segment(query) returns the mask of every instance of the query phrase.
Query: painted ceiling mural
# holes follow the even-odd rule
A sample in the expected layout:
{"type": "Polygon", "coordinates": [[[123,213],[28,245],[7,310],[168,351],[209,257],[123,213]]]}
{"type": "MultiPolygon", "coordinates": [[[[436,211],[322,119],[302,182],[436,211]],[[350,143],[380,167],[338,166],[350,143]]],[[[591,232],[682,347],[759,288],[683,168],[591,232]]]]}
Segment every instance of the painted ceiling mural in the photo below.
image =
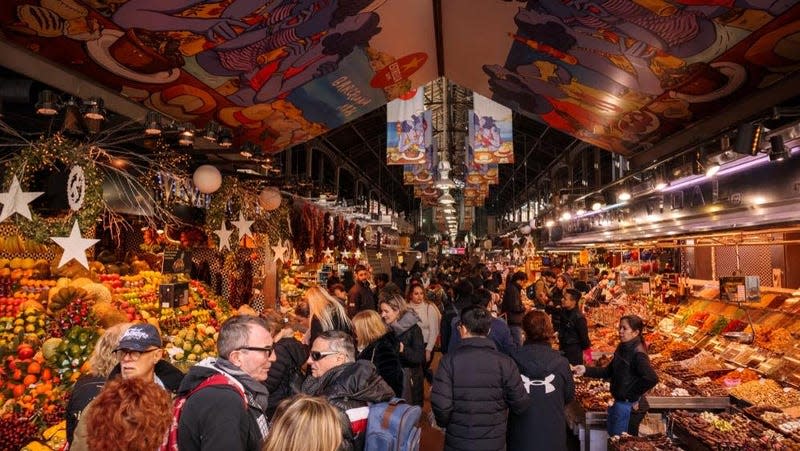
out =
{"type": "Polygon", "coordinates": [[[800,68],[800,2],[793,0],[537,0],[524,4],[495,1],[471,2],[471,8],[458,7],[462,0],[444,0],[444,35],[445,73],[455,82],[468,87],[548,125],[600,147],[630,156],[642,142],[653,144],[696,121],[718,112],[733,101],[776,82],[800,68]]]}
{"type": "Polygon", "coordinates": [[[259,143],[266,151],[275,151],[306,140],[345,123],[436,77],[435,41],[431,5],[427,0],[220,0],[3,0],[0,5],[1,38],[22,46],[61,65],[74,69],[136,101],[181,121],[188,121],[200,128],[212,119],[233,129],[238,138],[259,143]]]}

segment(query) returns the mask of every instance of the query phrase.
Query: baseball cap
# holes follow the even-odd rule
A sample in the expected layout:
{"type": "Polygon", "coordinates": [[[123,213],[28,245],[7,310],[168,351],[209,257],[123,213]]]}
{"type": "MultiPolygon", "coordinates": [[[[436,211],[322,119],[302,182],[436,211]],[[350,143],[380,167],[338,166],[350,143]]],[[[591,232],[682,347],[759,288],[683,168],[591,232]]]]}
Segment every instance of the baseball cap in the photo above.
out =
{"type": "Polygon", "coordinates": [[[120,339],[119,343],[116,350],[125,349],[123,350],[145,351],[152,347],[162,348],[163,344],[158,329],[154,326],[150,324],[136,324],[127,329],[120,339]]]}

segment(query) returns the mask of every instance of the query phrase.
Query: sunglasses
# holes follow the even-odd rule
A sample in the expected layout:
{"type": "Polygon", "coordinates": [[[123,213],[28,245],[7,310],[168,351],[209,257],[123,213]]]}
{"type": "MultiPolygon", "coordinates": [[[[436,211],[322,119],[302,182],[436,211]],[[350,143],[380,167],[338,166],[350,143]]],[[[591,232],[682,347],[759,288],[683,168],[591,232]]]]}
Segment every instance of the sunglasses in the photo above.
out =
{"type": "Polygon", "coordinates": [[[237,348],[237,350],[243,350],[259,352],[263,352],[268,359],[271,355],[273,351],[273,347],[272,346],[262,347],[246,347],[248,346],[244,347],[237,348]]]}
{"type": "Polygon", "coordinates": [[[318,361],[326,357],[331,355],[338,354],[338,352],[334,351],[323,351],[325,352],[317,351],[311,351],[310,356],[313,361],[318,361]]]}

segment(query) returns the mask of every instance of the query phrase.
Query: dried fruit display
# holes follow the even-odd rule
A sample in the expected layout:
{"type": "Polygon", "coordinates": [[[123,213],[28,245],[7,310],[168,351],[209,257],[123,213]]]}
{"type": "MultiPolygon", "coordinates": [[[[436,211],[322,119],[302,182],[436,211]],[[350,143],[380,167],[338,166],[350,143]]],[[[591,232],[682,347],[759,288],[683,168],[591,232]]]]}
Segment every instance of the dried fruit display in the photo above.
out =
{"type": "Polygon", "coordinates": [[[678,451],[682,449],[675,445],[670,438],[663,434],[655,434],[643,437],[633,436],[624,433],[624,434],[609,438],[609,449],[616,451],[678,451]]]}
{"type": "Polygon", "coordinates": [[[613,402],[613,398],[610,393],[610,384],[605,381],[580,377],[575,379],[575,397],[586,411],[605,411],[609,405],[613,402]]]}
{"type": "Polygon", "coordinates": [[[739,385],[730,390],[730,394],[753,405],[760,406],[772,406],[782,408],[800,405],[800,393],[796,390],[785,390],[775,381],[768,379],[759,379],[761,380],[747,382],[739,385]]]}
{"type": "Polygon", "coordinates": [[[760,380],[760,375],[751,369],[743,368],[738,368],[728,373],[718,377],[715,381],[718,384],[725,387],[734,387],[747,382],[760,380]]]}
{"type": "Polygon", "coordinates": [[[795,450],[800,448],[800,443],[796,442],[789,437],[769,429],[765,426],[749,419],[742,414],[732,413],[723,413],[715,414],[710,412],[694,413],[680,410],[669,414],[672,423],[679,435],[687,434],[712,451],[723,450],[758,451],[765,449],[778,450],[795,450]]]}

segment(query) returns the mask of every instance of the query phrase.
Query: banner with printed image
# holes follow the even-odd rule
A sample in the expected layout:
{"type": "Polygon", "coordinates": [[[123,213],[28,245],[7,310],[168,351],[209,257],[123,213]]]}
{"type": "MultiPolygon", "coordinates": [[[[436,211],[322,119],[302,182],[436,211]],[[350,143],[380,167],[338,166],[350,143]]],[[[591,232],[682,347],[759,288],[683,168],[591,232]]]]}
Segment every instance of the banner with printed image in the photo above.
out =
{"type": "Polygon", "coordinates": [[[421,86],[415,90],[413,95],[403,97],[392,101],[387,104],[387,165],[421,165],[426,164],[427,152],[432,142],[431,111],[424,111],[424,90],[421,86]]]}
{"type": "Polygon", "coordinates": [[[473,94],[474,109],[469,112],[469,143],[473,146],[474,152],[473,157],[476,164],[499,164],[514,163],[512,110],[476,93],[473,94]]]}
{"type": "Polygon", "coordinates": [[[437,170],[438,160],[435,140],[432,144],[426,147],[425,164],[405,164],[403,170],[403,183],[409,185],[423,185],[421,186],[433,185],[437,176],[437,170]]]}

